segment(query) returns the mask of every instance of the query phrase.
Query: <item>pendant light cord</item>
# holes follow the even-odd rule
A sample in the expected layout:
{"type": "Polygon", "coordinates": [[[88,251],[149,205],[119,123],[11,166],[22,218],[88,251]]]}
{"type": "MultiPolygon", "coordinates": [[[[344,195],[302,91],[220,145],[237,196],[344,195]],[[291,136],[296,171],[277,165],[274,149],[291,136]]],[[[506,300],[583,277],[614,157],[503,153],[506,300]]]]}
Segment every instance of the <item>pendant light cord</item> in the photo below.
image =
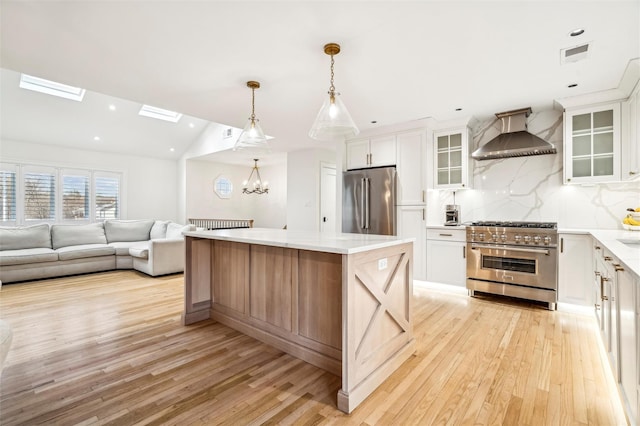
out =
{"type": "Polygon", "coordinates": [[[334,81],[334,55],[332,54],[329,56],[331,57],[330,74],[330,90],[329,92],[332,96],[335,92],[334,81]]]}
{"type": "Polygon", "coordinates": [[[252,88],[252,107],[251,120],[254,121],[255,121],[255,88],[252,88]]]}

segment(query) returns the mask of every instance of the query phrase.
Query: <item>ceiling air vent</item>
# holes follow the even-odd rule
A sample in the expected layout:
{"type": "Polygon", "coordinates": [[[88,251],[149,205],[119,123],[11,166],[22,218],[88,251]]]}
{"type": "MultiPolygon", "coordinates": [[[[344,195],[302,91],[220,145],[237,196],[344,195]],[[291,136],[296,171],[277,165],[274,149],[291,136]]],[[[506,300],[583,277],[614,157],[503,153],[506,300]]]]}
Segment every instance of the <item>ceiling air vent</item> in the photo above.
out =
{"type": "Polygon", "coordinates": [[[579,61],[587,58],[590,48],[590,43],[563,49],[561,49],[561,63],[566,63],[579,61]]]}

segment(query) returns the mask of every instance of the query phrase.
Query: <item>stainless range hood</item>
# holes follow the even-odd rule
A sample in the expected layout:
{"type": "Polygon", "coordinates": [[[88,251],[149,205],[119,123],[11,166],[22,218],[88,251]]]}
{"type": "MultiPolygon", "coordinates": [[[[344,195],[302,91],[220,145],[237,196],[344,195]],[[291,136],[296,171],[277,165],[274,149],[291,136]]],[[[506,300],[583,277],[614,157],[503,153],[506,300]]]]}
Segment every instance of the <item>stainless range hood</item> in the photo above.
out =
{"type": "Polygon", "coordinates": [[[528,132],[527,127],[526,118],[531,114],[532,110],[528,107],[522,109],[495,114],[502,122],[502,133],[472,153],[472,158],[480,160],[549,154],[555,154],[557,151],[554,145],[528,132]]]}

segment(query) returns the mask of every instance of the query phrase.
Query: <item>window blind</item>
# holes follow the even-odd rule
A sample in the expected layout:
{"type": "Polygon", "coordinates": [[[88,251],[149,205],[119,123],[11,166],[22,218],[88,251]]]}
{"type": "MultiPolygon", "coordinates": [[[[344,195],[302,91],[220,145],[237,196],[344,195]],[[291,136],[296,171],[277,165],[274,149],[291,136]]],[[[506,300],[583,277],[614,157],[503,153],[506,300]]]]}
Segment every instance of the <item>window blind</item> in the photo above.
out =
{"type": "Polygon", "coordinates": [[[90,198],[89,177],[80,175],[63,175],[62,180],[62,212],[64,220],[84,220],[89,218],[89,202],[90,198]]]}
{"type": "Polygon", "coordinates": [[[55,220],[55,189],[56,183],[55,174],[51,173],[29,172],[24,173],[24,214],[25,220],[55,220]]]}
{"type": "Polygon", "coordinates": [[[112,219],[119,218],[120,192],[120,180],[118,177],[100,176],[95,176],[95,216],[96,220],[107,219],[112,219]]]}
{"type": "Polygon", "coordinates": [[[0,221],[16,221],[16,171],[0,170],[0,191],[1,195],[0,206],[0,221]]]}

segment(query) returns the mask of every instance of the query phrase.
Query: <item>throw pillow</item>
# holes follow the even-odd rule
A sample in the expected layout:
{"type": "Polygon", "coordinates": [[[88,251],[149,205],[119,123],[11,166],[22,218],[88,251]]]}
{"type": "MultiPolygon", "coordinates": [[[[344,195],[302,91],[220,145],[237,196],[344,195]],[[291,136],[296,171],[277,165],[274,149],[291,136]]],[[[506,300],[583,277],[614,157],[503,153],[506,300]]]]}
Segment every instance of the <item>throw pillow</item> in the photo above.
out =
{"type": "Polygon", "coordinates": [[[169,239],[183,238],[183,234],[182,233],[190,230],[192,226],[188,225],[183,225],[175,223],[170,223],[167,225],[167,229],[166,238],[169,239]]]}
{"type": "Polygon", "coordinates": [[[53,249],[75,245],[92,244],[107,244],[104,227],[102,223],[92,223],[94,224],[78,225],[51,225],[51,236],[53,249]]]}
{"type": "Polygon", "coordinates": [[[24,227],[0,227],[0,250],[15,250],[31,248],[52,248],[50,229],[47,223],[24,227]]]}
{"type": "Polygon", "coordinates": [[[167,225],[171,222],[169,221],[162,221],[156,220],[153,225],[150,232],[150,239],[163,239],[166,237],[167,225]]]}
{"type": "Polygon", "coordinates": [[[150,231],[154,223],[154,220],[108,220],[104,223],[106,238],[109,243],[114,242],[146,241],[150,239],[150,231]]]}

